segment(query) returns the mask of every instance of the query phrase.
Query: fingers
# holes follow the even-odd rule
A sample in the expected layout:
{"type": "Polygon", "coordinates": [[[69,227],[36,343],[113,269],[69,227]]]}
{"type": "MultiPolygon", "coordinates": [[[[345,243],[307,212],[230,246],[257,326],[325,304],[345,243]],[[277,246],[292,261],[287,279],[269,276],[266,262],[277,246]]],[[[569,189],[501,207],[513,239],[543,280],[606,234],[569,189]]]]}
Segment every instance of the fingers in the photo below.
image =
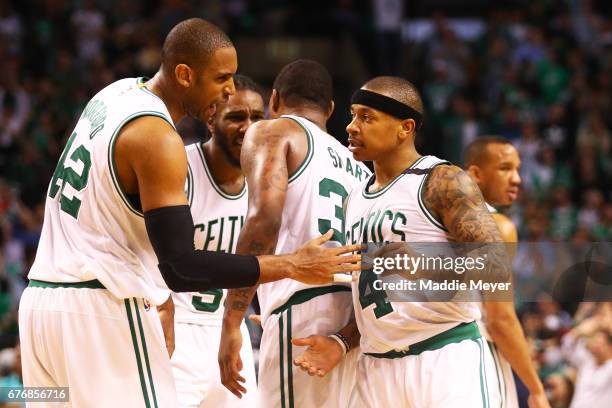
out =
{"type": "Polygon", "coordinates": [[[333,235],[333,230],[329,229],[325,234],[313,239],[309,241],[308,240],[307,246],[319,246],[326,242],[330,240],[333,235]]]}
{"type": "Polygon", "coordinates": [[[327,372],[326,370],[319,368],[315,367],[305,360],[303,356],[300,356],[293,360],[294,365],[300,367],[301,370],[307,373],[311,376],[315,376],[323,377],[327,372]]]}
{"type": "Polygon", "coordinates": [[[359,271],[363,268],[361,262],[357,262],[359,263],[349,263],[338,265],[334,268],[334,272],[332,273],[344,272],[348,272],[359,271]]]}
{"type": "Polygon", "coordinates": [[[261,326],[261,315],[256,314],[252,314],[248,316],[249,320],[250,320],[255,323],[261,326]]]}
{"type": "Polygon", "coordinates": [[[310,337],[302,338],[292,339],[292,344],[296,346],[314,346],[315,342],[314,343],[314,339],[312,336],[308,336],[310,337]]]}
{"type": "Polygon", "coordinates": [[[242,394],[246,393],[246,388],[239,383],[245,383],[246,381],[240,374],[237,368],[242,366],[241,360],[239,359],[232,364],[231,358],[229,357],[219,361],[220,371],[222,383],[229,391],[239,398],[241,398],[242,394]]]}
{"type": "Polygon", "coordinates": [[[341,254],[354,252],[363,250],[367,247],[366,246],[362,244],[355,244],[353,245],[349,245],[335,248],[331,248],[330,251],[331,252],[336,255],[341,254]]]}

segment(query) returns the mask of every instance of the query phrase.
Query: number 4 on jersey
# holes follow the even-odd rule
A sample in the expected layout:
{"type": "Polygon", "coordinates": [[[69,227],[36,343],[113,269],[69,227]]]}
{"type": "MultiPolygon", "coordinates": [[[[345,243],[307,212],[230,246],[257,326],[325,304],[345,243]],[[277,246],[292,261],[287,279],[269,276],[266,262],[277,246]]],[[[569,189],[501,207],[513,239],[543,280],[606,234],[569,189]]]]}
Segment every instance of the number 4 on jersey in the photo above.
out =
{"type": "Polygon", "coordinates": [[[364,308],[372,304],[376,305],[373,310],[377,319],[390,313],[393,312],[393,308],[384,290],[376,290],[374,287],[374,282],[380,277],[371,270],[362,270],[359,277],[359,299],[361,307],[364,308]]]}
{"type": "Polygon", "coordinates": [[[82,145],[75,149],[70,156],[71,161],[82,163],[82,170],[80,175],[70,167],[65,167],[65,161],[77,134],[73,132],[68,141],[59,161],[52,178],[48,196],[54,200],[58,193],[61,192],[60,204],[62,210],[76,219],[81,205],[81,200],[75,197],[69,199],[64,193],[64,189],[67,183],[77,192],[81,191],[86,187],[91,166],[91,156],[89,151],[82,145]]]}

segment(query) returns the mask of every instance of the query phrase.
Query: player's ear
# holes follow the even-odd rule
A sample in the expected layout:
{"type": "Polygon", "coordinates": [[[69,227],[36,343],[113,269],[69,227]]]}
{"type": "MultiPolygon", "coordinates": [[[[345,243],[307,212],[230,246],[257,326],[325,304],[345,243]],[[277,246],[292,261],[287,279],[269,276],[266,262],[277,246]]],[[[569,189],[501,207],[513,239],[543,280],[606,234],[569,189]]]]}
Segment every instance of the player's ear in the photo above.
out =
{"type": "Polygon", "coordinates": [[[401,128],[399,134],[400,139],[404,140],[410,136],[410,135],[414,134],[416,125],[414,120],[412,119],[406,119],[401,122],[401,128]]]}
{"type": "Polygon", "coordinates": [[[329,119],[333,113],[335,108],[335,103],[332,99],[330,102],[330,106],[327,113],[327,119],[329,119]]]}
{"type": "Polygon", "coordinates": [[[279,110],[280,104],[280,96],[277,90],[273,89],[270,97],[269,104],[269,110],[270,112],[275,114],[279,110]]]}
{"type": "Polygon", "coordinates": [[[466,170],[473,180],[478,184],[481,182],[482,176],[480,168],[478,166],[471,164],[466,170]]]}
{"type": "Polygon", "coordinates": [[[214,121],[215,115],[212,115],[208,117],[206,124],[209,133],[212,137],[214,126],[214,121]]]}
{"type": "Polygon", "coordinates": [[[177,64],[174,71],[177,82],[183,87],[186,88],[190,87],[193,82],[194,78],[194,74],[192,69],[188,65],[184,64],[177,64]]]}

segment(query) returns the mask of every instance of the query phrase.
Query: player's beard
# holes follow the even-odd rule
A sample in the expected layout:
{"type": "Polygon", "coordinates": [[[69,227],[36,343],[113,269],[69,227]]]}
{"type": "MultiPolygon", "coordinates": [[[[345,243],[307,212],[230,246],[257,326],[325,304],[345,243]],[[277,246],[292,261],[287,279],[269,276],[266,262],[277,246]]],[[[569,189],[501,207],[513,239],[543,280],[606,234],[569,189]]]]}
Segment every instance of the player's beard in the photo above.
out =
{"type": "Polygon", "coordinates": [[[232,150],[228,141],[228,139],[225,135],[219,128],[215,126],[215,135],[217,136],[217,140],[218,144],[226,159],[230,165],[240,169],[240,160],[235,158],[232,153],[232,150]]]}

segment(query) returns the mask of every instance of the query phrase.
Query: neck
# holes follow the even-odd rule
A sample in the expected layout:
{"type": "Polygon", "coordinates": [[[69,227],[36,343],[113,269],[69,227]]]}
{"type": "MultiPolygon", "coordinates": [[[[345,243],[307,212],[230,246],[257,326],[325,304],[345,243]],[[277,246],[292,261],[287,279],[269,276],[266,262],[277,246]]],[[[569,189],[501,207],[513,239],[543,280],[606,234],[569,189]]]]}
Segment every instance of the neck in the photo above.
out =
{"type": "Polygon", "coordinates": [[[327,115],[316,109],[305,107],[299,107],[293,108],[283,107],[278,112],[279,116],[282,115],[293,115],[302,117],[309,120],[322,130],[327,133],[326,123],[328,118],[327,115]]]}
{"type": "Polygon", "coordinates": [[[171,86],[159,69],[153,78],[146,82],[146,87],[163,101],[174,123],[178,123],[186,114],[178,98],[176,98],[171,90],[171,86]]]}
{"type": "Polygon", "coordinates": [[[212,138],[202,145],[202,147],[206,162],[211,173],[213,179],[218,186],[223,187],[223,191],[227,188],[227,192],[231,194],[239,192],[244,184],[244,176],[240,168],[230,163],[221,147],[214,143],[212,138]]]}
{"type": "Polygon", "coordinates": [[[603,356],[595,357],[595,361],[597,365],[597,366],[601,366],[605,364],[608,361],[612,359],[612,355],[607,355],[609,356],[603,356]]]}
{"type": "Polygon", "coordinates": [[[384,159],[374,161],[374,168],[376,179],[374,186],[381,187],[387,184],[415,162],[421,156],[413,145],[403,149],[397,149],[392,153],[385,155],[384,159]]]}

